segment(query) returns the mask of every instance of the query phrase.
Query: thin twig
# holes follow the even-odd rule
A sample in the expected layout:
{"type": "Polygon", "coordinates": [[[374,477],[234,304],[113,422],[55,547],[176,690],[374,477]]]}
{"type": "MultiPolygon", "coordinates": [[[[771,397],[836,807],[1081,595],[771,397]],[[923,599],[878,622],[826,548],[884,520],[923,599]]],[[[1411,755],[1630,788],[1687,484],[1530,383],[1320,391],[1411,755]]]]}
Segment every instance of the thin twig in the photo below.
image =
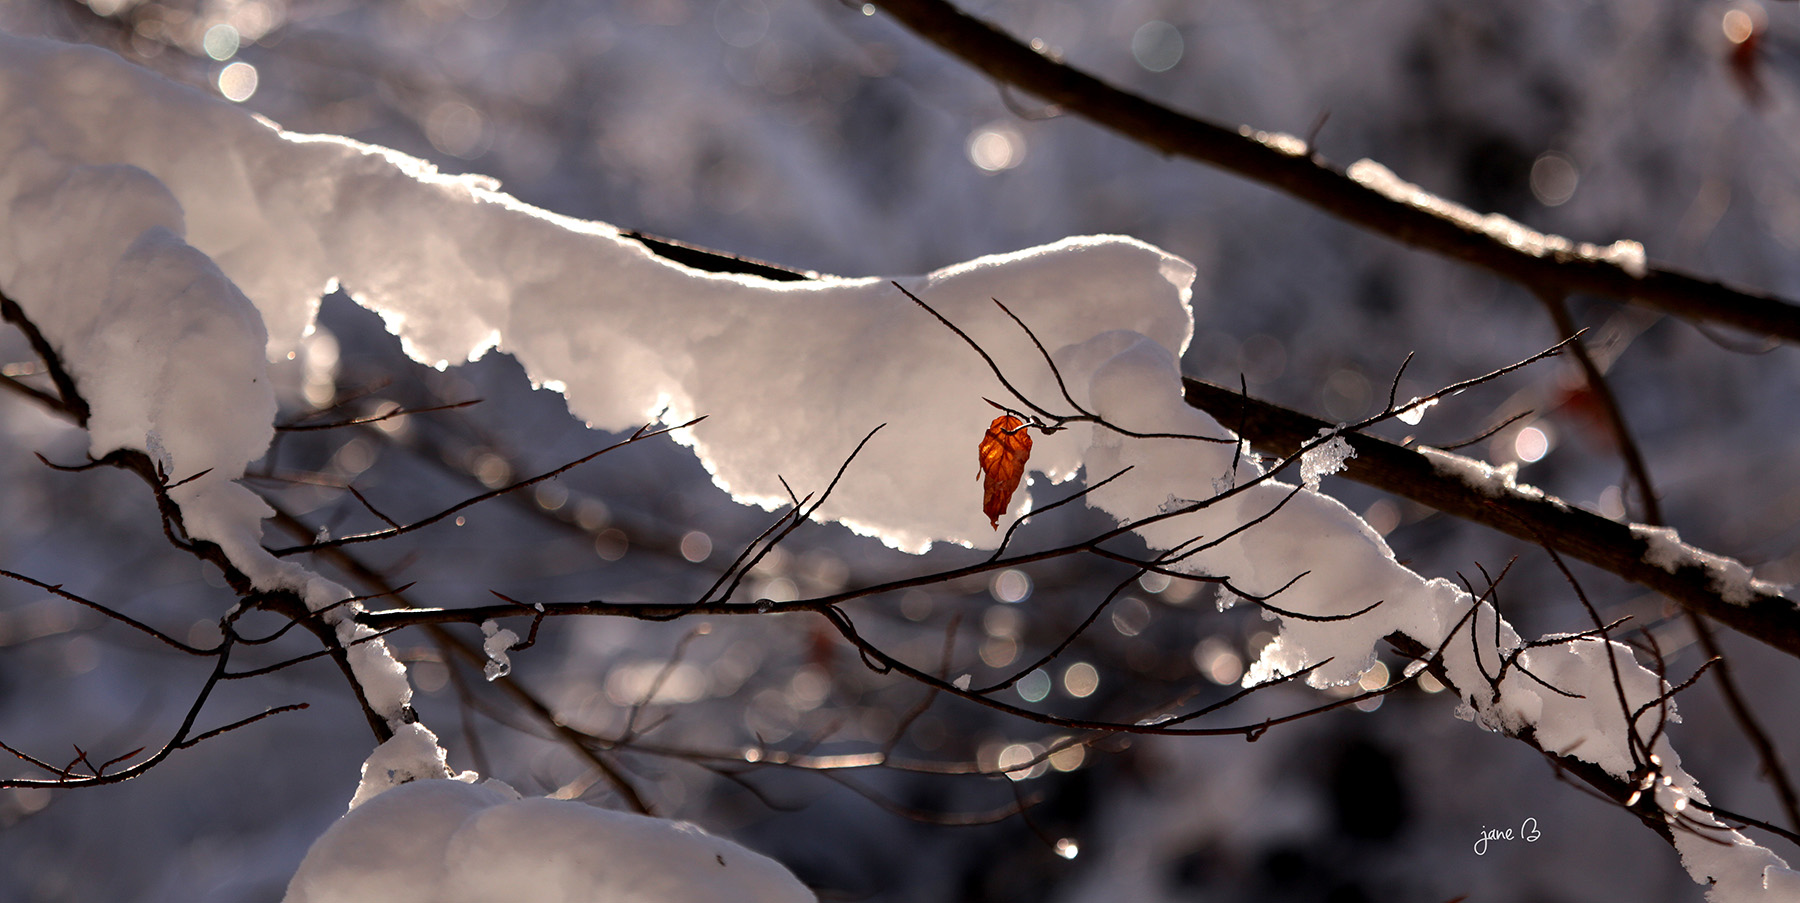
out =
{"type": "Polygon", "coordinates": [[[550,479],[614,450],[637,442],[689,427],[704,420],[703,415],[681,424],[652,430],[647,426],[639,430],[630,437],[577,459],[552,470],[470,497],[436,513],[399,527],[307,543],[302,545],[270,550],[277,558],[350,544],[384,540],[430,526],[472,506],[534,484],[550,479]]]}

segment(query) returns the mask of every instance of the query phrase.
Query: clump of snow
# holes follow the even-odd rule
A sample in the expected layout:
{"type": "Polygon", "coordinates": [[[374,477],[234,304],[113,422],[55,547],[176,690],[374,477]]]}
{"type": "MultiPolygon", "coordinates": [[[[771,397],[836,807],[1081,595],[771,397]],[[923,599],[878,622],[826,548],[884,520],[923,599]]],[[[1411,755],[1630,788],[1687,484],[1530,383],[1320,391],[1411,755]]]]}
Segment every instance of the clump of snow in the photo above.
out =
{"type": "Polygon", "coordinates": [[[519,644],[520,639],[514,631],[501,627],[493,620],[483,621],[481,627],[484,637],[483,648],[487,658],[484,668],[484,675],[490,682],[510,673],[512,667],[507,652],[519,644]]]}
{"type": "MultiPolygon", "coordinates": [[[[355,300],[380,314],[415,359],[440,367],[497,349],[515,354],[535,383],[559,387],[576,414],[602,430],[627,431],[653,420],[709,419],[674,436],[694,449],[719,485],[741,500],[776,508],[789,500],[780,478],[802,492],[821,490],[868,431],[887,424],[818,515],[915,552],[937,540],[992,545],[998,541],[976,505],[943,504],[937,488],[965,481],[967,450],[961,442],[931,442],[942,433],[978,442],[991,413],[982,396],[1015,404],[982,361],[884,279],[824,277],[800,283],[699,272],[660,258],[606,224],[578,221],[525,205],[479,178],[441,175],[425,162],[346,139],[285,133],[229,104],[154,78],[101,51],[0,38],[0,68],[29,89],[0,92],[0,140],[33,144],[59,164],[127,167],[164,186],[160,210],[185,216],[188,236],[261,311],[271,353],[296,345],[313,317],[321,290],[340,281],[355,300]]],[[[1053,350],[1115,328],[1150,337],[1178,354],[1191,338],[1190,264],[1134,239],[1087,237],[964,263],[903,281],[986,348],[1038,398],[1056,398],[1054,384],[1031,342],[989,299],[1000,298],[1053,350]]],[[[1080,431],[1070,430],[1034,448],[1034,467],[1058,481],[1079,469],[1080,431]]],[[[261,444],[244,441],[233,454],[260,455],[261,444]]]]}
{"type": "Polygon", "coordinates": [[[1396,415],[1398,419],[1409,425],[1417,425],[1421,423],[1426,411],[1437,404],[1440,399],[1432,398],[1421,402],[1417,396],[1401,406],[1396,415]]]}
{"type": "Polygon", "coordinates": [[[1497,467],[1484,461],[1420,445],[1416,450],[1428,459],[1438,473],[1457,479],[1466,485],[1491,498],[1513,497],[1541,501],[1547,496],[1533,485],[1517,482],[1519,462],[1511,462],[1497,467]]]}
{"type": "MultiPolygon", "coordinates": [[[[1684,816],[1696,823],[1694,830],[1678,829],[1674,832],[1674,843],[1684,867],[1697,883],[1712,885],[1707,893],[1708,903],[1765,903],[1800,899],[1800,874],[1767,849],[1754,844],[1737,832],[1727,829],[1708,813],[1692,807],[1685,809],[1684,816]]],[[[1696,791],[1689,794],[1690,798],[1705,803],[1705,796],[1696,791]]]]}
{"type": "MultiPolygon", "coordinates": [[[[267,371],[265,315],[214,260],[231,243],[218,241],[230,227],[194,214],[193,202],[172,192],[167,172],[151,171],[131,158],[146,122],[194,136],[234,123],[254,124],[254,119],[138,71],[105,52],[0,36],[0,210],[0,285],[42,332],[90,407],[89,454],[96,458],[120,449],[143,451],[163,470],[187,537],[214,543],[260,588],[298,591],[315,611],[336,605],[350,594],[295,565],[275,560],[261,548],[261,521],[272,511],[238,481],[249,463],[263,455],[273,435],[276,402],[267,371]],[[146,94],[173,106],[141,102],[146,94]]],[[[329,613],[371,704],[389,723],[398,723],[410,695],[402,670],[372,633],[349,622],[350,609],[341,606],[329,613]]],[[[189,174],[223,184],[243,181],[242,165],[189,174]]],[[[170,162],[189,169],[194,160],[170,162]]]]}
{"type": "MultiPolygon", "coordinates": [[[[1648,269],[1647,256],[1643,245],[1637,241],[1620,239],[1600,251],[1598,257],[1619,267],[1629,275],[1641,279],[1647,276],[1648,269]]],[[[1582,244],[1581,249],[1584,254],[1588,253],[1592,245],[1582,244]]]]}
{"type": "MultiPolygon", "coordinates": [[[[1591,638],[1581,638],[1528,650],[1519,659],[1521,665],[1550,686],[1585,698],[1575,699],[1554,692],[1502,693],[1503,718],[1513,726],[1533,725],[1538,745],[1550,753],[1574,756],[1599,765],[1612,775],[1628,775],[1634,766],[1626,736],[1619,728],[1624,717],[1607,658],[1609,651],[1624,685],[1626,705],[1633,710],[1654,699],[1666,689],[1656,675],[1637,665],[1628,647],[1591,638]]],[[[1510,690],[1509,684],[1536,683],[1515,669],[1510,670],[1502,689],[1510,690]]],[[[1659,756],[1672,767],[1680,765],[1672,749],[1658,748],[1659,756]]],[[[1659,714],[1653,709],[1642,718],[1646,736],[1659,714]]],[[[1671,707],[1669,720],[1680,721],[1671,707]]]]}
{"type": "Polygon", "coordinates": [[[421,780],[391,789],[351,810],[316,841],[288,886],[285,903],[489,903],[496,900],[628,903],[809,903],[816,898],[780,864],[730,841],[714,837],[689,824],[599,809],[578,801],[524,798],[500,782],[467,783],[453,780],[421,780]]]}
{"type": "Polygon", "coordinates": [[[1317,438],[1325,440],[1306,450],[1301,457],[1302,484],[1310,491],[1318,491],[1321,478],[1343,471],[1347,460],[1357,454],[1345,437],[1336,428],[1322,428],[1317,438]]]}
{"type": "Polygon", "coordinates": [[[1432,194],[1399,177],[1384,165],[1365,158],[1352,163],[1345,172],[1352,180],[1393,200],[1419,208],[1456,223],[1466,229],[1484,234],[1510,247],[1536,257],[1570,257],[1613,264],[1635,278],[1643,278],[1647,273],[1647,263],[1643,246],[1635,241],[1621,240],[1604,247],[1585,242],[1577,244],[1562,236],[1539,232],[1498,213],[1481,214],[1465,206],[1432,194]]]}
{"type": "Polygon", "coordinates": [[[1308,155],[1309,149],[1307,142],[1299,137],[1284,133],[1256,130],[1246,125],[1239,127],[1238,132],[1242,137],[1249,138],[1287,156],[1294,157],[1304,157],[1308,155]]]}
{"type": "Polygon", "coordinates": [[[261,456],[272,437],[276,405],[262,350],[267,338],[258,312],[209,258],[186,242],[182,207],[160,181],[138,168],[107,163],[89,164],[60,158],[26,142],[6,116],[0,119],[0,208],[7,212],[0,236],[0,283],[50,342],[90,406],[89,453],[96,458],[122,448],[149,453],[175,486],[170,496],[194,515],[185,526],[194,538],[231,542],[226,534],[243,513],[257,520],[271,513],[250,491],[234,483],[249,461],[261,456]]]}
{"type": "Polygon", "coordinates": [[[1708,573],[1712,587],[1727,601],[1738,604],[1748,604],[1759,594],[1779,594],[1779,587],[1756,579],[1749,568],[1739,561],[1699,549],[1682,542],[1675,528],[1633,523],[1630,527],[1632,535],[1646,543],[1645,562],[1673,574],[1685,567],[1702,568],[1708,573]]]}
{"type": "Polygon", "coordinates": [[[362,768],[362,778],[349,806],[352,811],[379,795],[399,786],[417,781],[437,782],[450,776],[445,753],[438,744],[436,736],[421,723],[404,724],[394,732],[394,736],[377,747],[365,761],[362,768]]]}
{"type": "MultiPolygon", "coordinates": [[[[961,444],[919,441],[944,431],[978,441],[988,420],[983,395],[1013,402],[979,358],[883,279],[836,278],[791,282],[699,272],[659,258],[609,225],[578,221],[524,205],[480,178],[441,175],[425,162],[342,138],[287,134],[235,107],[148,75],[101,51],[0,37],[7,79],[31,84],[0,94],[0,122],[9,140],[32,143],[60,166],[113,166],[159,186],[163,216],[184,216],[194,246],[209,254],[262,313],[270,352],[285,353],[309,326],[322,289],[340,281],[357,301],[380,314],[416,359],[440,366],[500,348],[516,355],[536,383],[560,387],[577,414],[603,430],[629,430],[655,418],[676,422],[704,413],[709,419],[675,438],[693,446],[718,483],[740,499],[774,507],[788,502],[780,477],[803,491],[822,489],[865,433],[887,422],[858,465],[865,478],[846,480],[819,514],[914,552],[936,541],[996,543],[977,506],[945,505],[923,488],[945,486],[966,470],[961,444]]],[[[1054,397],[1053,383],[1028,338],[989,300],[1001,297],[1054,350],[1113,328],[1151,337],[1178,354],[1191,337],[1191,265],[1139,241],[1086,237],[960,264],[906,282],[987,349],[1010,374],[1033,374],[1026,387],[1040,398],[1054,397]],[[1105,299],[1105,304],[1066,304],[1064,298],[1105,299]]],[[[1078,430],[1036,447],[1033,465],[1057,481],[1079,468],[1078,430]]],[[[238,444],[234,453],[256,457],[267,437],[238,444]]]]}

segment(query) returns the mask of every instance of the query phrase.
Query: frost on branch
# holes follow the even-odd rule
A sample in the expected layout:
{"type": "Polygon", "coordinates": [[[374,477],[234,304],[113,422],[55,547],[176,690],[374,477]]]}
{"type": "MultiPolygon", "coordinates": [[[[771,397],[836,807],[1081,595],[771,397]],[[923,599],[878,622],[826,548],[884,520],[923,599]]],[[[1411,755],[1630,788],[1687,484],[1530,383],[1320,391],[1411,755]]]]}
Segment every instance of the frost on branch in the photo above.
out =
{"type": "Polygon", "coordinates": [[[1322,478],[1342,471],[1348,458],[1355,457],[1355,451],[1344,437],[1334,429],[1324,429],[1319,436],[1321,441],[1306,450],[1301,457],[1301,473],[1303,485],[1310,491],[1317,492],[1322,478]]]}

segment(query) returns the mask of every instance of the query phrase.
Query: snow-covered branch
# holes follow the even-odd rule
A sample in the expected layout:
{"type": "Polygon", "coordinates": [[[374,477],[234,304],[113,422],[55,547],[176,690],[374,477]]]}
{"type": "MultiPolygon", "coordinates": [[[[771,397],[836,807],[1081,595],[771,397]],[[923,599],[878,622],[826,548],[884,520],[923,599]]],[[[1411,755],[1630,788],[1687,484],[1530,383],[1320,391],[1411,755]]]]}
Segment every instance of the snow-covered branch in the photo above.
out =
{"type": "MultiPolygon", "coordinates": [[[[1407,448],[1364,433],[1345,436],[1356,455],[1346,461],[1343,476],[1535,544],[1542,544],[1663,594],[1741,632],[1793,655],[1800,655],[1800,612],[1778,587],[1751,578],[1748,569],[1734,561],[1682,544],[1672,529],[1619,523],[1509,479],[1506,473],[1474,459],[1439,450],[1407,448]]],[[[1265,453],[1290,454],[1330,423],[1200,380],[1186,379],[1183,386],[1189,403],[1238,430],[1265,453]]]]}
{"type": "MultiPolygon", "coordinates": [[[[64,407],[86,402],[89,459],[135,472],[153,491],[171,541],[220,569],[241,602],[303,624],[342,665],[383,743],[367,761],[350,813],[322,839],[290,888],[290,900],[327,899],[341,887],[391,888],[389,899],[483,899],[527,885],[540,897],[653,882],[652,899],[806,898],[793,876],[743,849],[675,826],[517,794],[467,773],[451,780],[445,751],[413,710],[407,672],[385,644],[383,630],[516,615],[631,613],[603,602],[447,611],[362,611],[363,598],[295,561],[304,551],[339,562],[350,537],[271,551],[261,537],[272,508],[240,481],[274,436],[276,409],[267,360],[295,348],[312,325],[321,292],[341,282],[358,303],[380,315],[415,360],[442,368],[502,349],[595,428],[618,431],[652,421],[693,426],[672,432],[738,502],[788,509],[699,600],[654,610],[654,616],[776,611],[730,601],[746,571],[808,519],[837,522],[910,553],[942,543],[1001,550],[1036,500],[1027,489],[991,516],[942,488],[964,482],[994,395],[1043,413],[1029,466],[1052,484],[1088,475],[1081,500],[1119,525],[1057,552],[1122,557],[1134,572],[1040,661],[1052,660],[1135,578],[1155,571],[1224,583],[1281,622],[1244,679],[1243,692],[1302,681],[1322,689],[1361,680],[1387,642],[1408,648],[1458,693],[1458,716],[1530,743],[1605,788],[1667,837],[1716,903],[1792,898],[1800,876],[1713,815],[1666,733],[1677,688],[1592,616],[1591,630],[1526,640],[1501,616],[1495,594],[1414,573],[1364,520],[1317,489],[1319,477],[1378,450],[1330,426],[1315,430],[1278,463],[1246,455],[1232,421],[1196,409],[1177,363],[1194,332],[1190,263],[1138,239],[1079,237],[892,280],[708,272],[656,254],[622,230],[529,207],[480,177],[446,177],[416,158],[340,138],[295,134],[91,51],[0,37],[0,282],[40,341],[64,407]],[[1150,549],[1138,560],[1098,544],[1131,532],[1150,549]],[[569,853],[543,870],[544,852],[569,853]]],[[[1538,237],[1526,250],[1365,166],[1360,177],[1269,176],[1378,206],[1360,221],[1399,235],[1444,234],[1442,249],[1524,278],[1683,303],[1686,311],[1795,338],[1786,305],[1720,289],[1736,314],[1719,314],[1679,276],[1538,237]]],[[[1018,673],[984,688],[880,645],[859,627],[843,595],[788,605],[820,615],[872,670],[901,673],[928,689],[1062,727],[1110,732],[1122,722],[1058,716],[997,699],[1018,673]]],[[[1638,561],[1685,585],[1702,578],[1722,605],[1756,613],[1785,602],[1734,563],[1697,554],[1662,532],[1638,531],[1638,561]]],[[[1505,474],[1451,455],[1406,452],[1425,466],[1491,501],[1534,495],[1505,474]]],[[[1228,151],[1244,170],[1327,173],[1291,142],[1251,136],[1259,151],[1228,151]]],[[[1225,728],[1185,726],[1216,705],[1135,724],[1150,733],[1259,733],[1276,719],[1225,728]]],[[[489,623],[478,662],[498,665],[518,639],[489,623]]],[[[1026,562],[1024,553],[918,579],[941,581],[1026,562]]],[[[415,527],[532,483],[536,477],[468,498],[415,527]]],[[[412,531],[395,525],[369,542],[412,531]]]]}

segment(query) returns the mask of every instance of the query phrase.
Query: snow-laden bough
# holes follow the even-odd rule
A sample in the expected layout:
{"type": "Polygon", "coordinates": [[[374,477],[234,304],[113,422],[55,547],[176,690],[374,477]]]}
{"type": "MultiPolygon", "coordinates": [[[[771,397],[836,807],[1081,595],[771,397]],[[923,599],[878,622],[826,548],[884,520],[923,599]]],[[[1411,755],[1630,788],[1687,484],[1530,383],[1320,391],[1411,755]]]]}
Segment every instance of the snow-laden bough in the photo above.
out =
{"type": "MultiPolygon", "coordinates": [[[[998,541],[977,506],[940,488],[967,482],[971,437],[981,436],[997,385],[988,365],[885,280],[828,277],[790,283],[697,271],[657,257],[610,225],[571,219],[520,203],[483,177],[445,176],[423,161],[339,137],[295,135],[229,105],[139,70],[104,52],[0,36],[0,267],[0,282],[55,346],[93,407],[90,454],[133,448],[152,455],[173,478],[204,474],[174,490],[189,535],[214,542],[261,587],[295,589],[317,610],[345,599],[347,591],[262,549],[263,503],[236,481],[268,445],[275,406],[265,360],[295,347],[310,329],[322,293],[339,284],[386,323],[416,360],[441,367],[503,349],[594,427],[612,431],[709,415],[678,436],[736,500],[773,507],[788,500],[780,478],[804,492],[822,488],[869,429],[886,422],[818,516],[915,553],[938,541],[990,547],[998,541]]],[[[1058,399],[1061,390],[1033,343],[988,300],[1001,297],[1045,345],[1075,403],[1130,431],[1211,436],[1224,442],[1132,438],[1084,423],[1038,440],[1030,466],[1051,481],[1130,471],[1088,495],[1089,503],[1130,524],[1241,487],[1217,503],[1145,523],[1137,531],[1153,550],[1184,548],[1196,535],[1218,541],[1177,566],[1264,595],[1309,572],[1281,594],[1281,608],[1317,619],[1377,607],[1345,621],[1286,618],[1245,682],[1306,670],[1314,685],[1350,682],[1372,663],[1378,641],[1394,633],[1436,650],[1469,718],[1631,780],[1638,765],[1621,710],[1652,702],[1668,688],[1621,645],[1585,637],[1529,649],[1493,608],[1445,580],[1429,580],[1398,564],[1382,537],[1334,498],[1267,479],[1220,424],[1183,403],[1177,362],[1193,331],[1190,264],[1136,239],[1089,236],[898,280],[982,346],[1028,398],[1058,399]],[[1520,664],[1491,686],[1505,655],[1520,664]],[[1460,629],[1477,642],[1443,642],[1460,629]]],[[[439,849],[483,850],[504,862],[532,826],[555,825],[650,856],[704,860],[706,850],[760,876],[780,869],[711,838],[668,842],[672,828],[513,799],[501,790],[444,779],[443,752],[424,726],[405,724],[405,672],[378,640],[354,645],[358,681],[397,734],[370,758],[354,811],[310,855],[289,899],[338,899],[309,877],[406,862],[409,849],[442,866],[439,849]],[[438,821],[428,850],[407,825],[439,809],[461,815],[438,821]]],[[[1686,803],[1705,799],[1662,733],[1655,737],[1658,807],[1710,830],[1672,832],[1686,867],[1716,903],[1793,898],[1800,880],[1779,858],[1686,803]]],[[[363,638],[345,606],[334,610],[343,640],[363,638]]],[[[674,886],[633,899],[688,899],[674,886]]],[[[781,874],[767,899],[794,899],[781,874]]],[[[1310,462],[1314,480],[1342,460],[1310,462]]]]}

